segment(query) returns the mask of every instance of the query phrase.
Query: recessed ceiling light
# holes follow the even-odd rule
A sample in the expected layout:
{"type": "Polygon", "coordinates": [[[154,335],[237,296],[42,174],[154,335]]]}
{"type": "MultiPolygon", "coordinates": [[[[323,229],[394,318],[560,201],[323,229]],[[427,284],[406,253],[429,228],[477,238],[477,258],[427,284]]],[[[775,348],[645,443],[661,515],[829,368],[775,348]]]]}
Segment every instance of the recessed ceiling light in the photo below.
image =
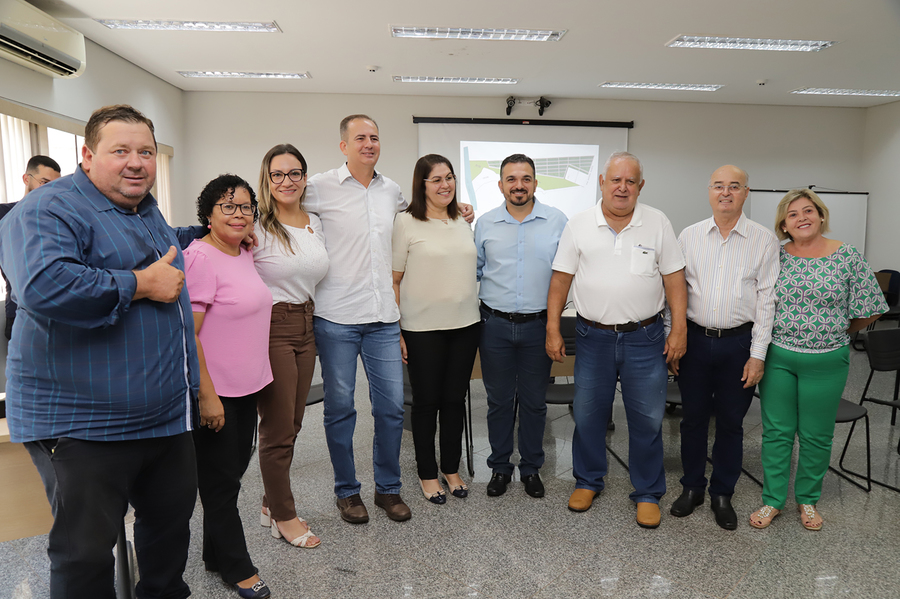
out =
{"type": "Polygon", "coordinates": [[[662,83],[647,83],[617,82],[607,81],[598,85],[598,87],[607,88],[634,89],[668,90],[685,91],[704,91],[713,92],[723,87],[723,85],[717,84],[684,84],[662,83]]]}
{"type": "Polygon", "coordinates": [[[819,88],[800,88],[789,93],[798,94],[827,95],[846,96],[870,96],[893,97],[900,97],[900,91],[892,90],[873,90],[851,89],[819,88]]]}
{"type": "Polygon", "coordinates": [[[666,44],[667,47],[722,49],[766,50],[777,51],[792,51],[801,52],[818,51],[832,46],[838,42],[831,41],[795,40],[773,39],[762,39],[735,37],[721,37],[703,36],[681,35],[666,44]]]}
{"type": "Polygon", "coordinates": [[[494,40],[501,41],[559,41],[568,30],[538,30],[516,29],[424,27],[413,27],[391,26],[392,37],[432,39],[494,40]]]}
{"type": "Polygon", "coordinates": [[[412,77],[405,75],[394,75],[394,81],[402,83],[490,83],[496,85],[514,85],[520,81],[517,79],[511,79],[508,77],[412,77]]]}
{"type": "Polygon", "coordinates": [[[260,72],[213,71],[177,71],[181,76],[189,78],[246,78],[269,79],[310,79],[311,77],[308,72],[300,73],[260,72]]]}
{"type": "Polygon", "coordinates": [[[94,19],[99,23],[111,29],[149,30],[166,31],[204,31],[227,32],[253,32],[276,33],[281,31],[274,22],[222,22],[155,20],[122,20],[94,19]]]}

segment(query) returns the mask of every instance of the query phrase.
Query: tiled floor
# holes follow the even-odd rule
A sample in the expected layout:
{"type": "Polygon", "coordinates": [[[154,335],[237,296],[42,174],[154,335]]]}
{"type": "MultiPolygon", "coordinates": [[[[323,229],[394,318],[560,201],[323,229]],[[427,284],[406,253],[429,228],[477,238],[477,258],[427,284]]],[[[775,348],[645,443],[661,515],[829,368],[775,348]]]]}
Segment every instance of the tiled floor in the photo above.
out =
{"type": "MultiPolygon", "coordinates": [[[[571,468],[572,419],[566,406],[550,406],[544,445],[548,456],[542,474],[548,493],[543,500],[525,496],[521,483],[514,482],[505,496],[490,499],[484,492],[490,473],[484,462],[489,450],[485,421],[486,407],[483,386],[474,382],[475,475],[468,500],[449,498],[445,506],[430,505],[418,492],[411,435],[405,432],[402,453],[404,496],[414,512],[411,521],[394,524],[374,505],[371,458],[372,425],[364,377],[358,383],[357,465],[371,519],[367,525],[349,525],[340,520],[332,493],[332,473],[322,430],[322,404],[309,408],[292,473],[301,512],[324,542],[315,550],[296,549],[272,538],[257,523],[261,485],[255,461],[245,476],[241,503],[249,549],[274,597],[378,598],[383,597],[525,597],[818,598],[831,597],[900,598],[900,495],[881,488],[865,493],[829,472],[819,506],[826,522],[820,533],[803,530],[796,513],[789,508],[767,530],[755,530],[744,522],[760,504],[760,487],[743,477],[733,501],[742,522],[736,532],[718,529],[707,503],[687,519],[669,517],[668,509],[680,491],[679,412],[665,417],[664,428],[668,493],[662,500],[663,522],[655,531],[636,526],[627,472],[611,458],[606,488],[589,512],[576,515],[565,508],[573,483],[571,468]]],[[[48,561],[45,554],[46,536],[0,544],[0,598],[35,599],[48,597],[48,561]]],[[[900,484],[900,457],[896,453],[900,426],[890,427],[889,409],[869,404],[872,418],[873,475],[900,484]]],[[[237,595],[201,565],[199,539],[194,535],[186,577],[196,597],[229,599],[237,595]]],[[[759,458],[761,430],[758,401],[745,420],[745,467],[761,478],[759,458]]],[[[869,371],[864,353],[851,352],[851,374],[845,397],[858,399],[869,371]]],[[[607,439],[619,455],[627,456],[627,429],[620,401],[614,413],[618,428],[607,439]]],[[[864,434],[856,435],[849,462],[857,469],[864,469],[864,434]]],[[[893,381],[883,374],[874,382],[873,393],[884,397],[892,392],[893,381]]],[[[837,461],[849,425],[837,429],[833,464],[837,461]]],[[[192,529],[199,530],[199,504],[192,529]]]]}

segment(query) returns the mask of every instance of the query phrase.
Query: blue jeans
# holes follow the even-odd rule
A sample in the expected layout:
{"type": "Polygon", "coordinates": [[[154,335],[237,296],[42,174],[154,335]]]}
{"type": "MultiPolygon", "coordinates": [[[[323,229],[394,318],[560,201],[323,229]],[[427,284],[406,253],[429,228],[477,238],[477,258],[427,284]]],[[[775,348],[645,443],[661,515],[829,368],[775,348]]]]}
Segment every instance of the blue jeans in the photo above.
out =
{"type": "Polygon", "coordinates": [[[546,418],[546,394],[552,362],[546,353],[546,318],[539,318],[523,323],[515,323],[482,310],[482,329],[480,347],[481,366],[488,404],[487,420],[489,439],[492,451],[487,461],[488,466],[495,472],[512,475],[514,467],[510,460],[513,449],[513,436],[516,418],[515,402],[518,395],[519,423],[518,444],[520,456],[519,472],[523,476],[537,473],[544,462],[543,440],[546,418]]]}
{"type": "Polygon", "coordinates": [[[335,478],[335,493],[338,498],[345,498],[359,493],[362,487],[356,477],[353,448],[356,414],[354,398],[357,362],[357,355],[361,357],[369,384],[372,415],[374,420],[373,462],[376,491],[381,494],[398,494],[401,487],[399,458],[403,427],[403,382],[399,323],[371,323],[355,325],[342,325],[314,316],[314,329],[317,351],[321,362],[324,392],[324,427],[335,478]]]}
{"type": "Polygon", "coordinates": [[[605,441],[607,424],[610,417],[615,394],[617,378],[621,380],[622,393],[629,433],[629,469],[634,492],[629,495],[633,501],[657,503],[666,490],[661,429],[665,406],[667,371],[664,354],[665,334],[662,318],[648,326],[626,333],[597,329],[587,324],[579,317],[576,326],[575,390],[573,412],[575,423],[573,442],[573,470],[577,488],[601,491],[604,486],[603,479],[608,470],[605,441]]]}

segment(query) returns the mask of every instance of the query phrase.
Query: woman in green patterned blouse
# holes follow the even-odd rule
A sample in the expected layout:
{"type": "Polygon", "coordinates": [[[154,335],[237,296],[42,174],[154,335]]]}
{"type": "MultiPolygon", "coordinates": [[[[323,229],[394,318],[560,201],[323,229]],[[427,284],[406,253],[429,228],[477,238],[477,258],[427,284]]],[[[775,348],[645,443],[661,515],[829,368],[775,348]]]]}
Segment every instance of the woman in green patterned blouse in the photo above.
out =
{"type": "Polygon", "coordinates": [[[790,191],[777,206],[775,231],[779,238],[788,241],[780,250],[781,272],[776,286],[777,308],[772,338],[760,387],[763,428],[762,457],[765,483],[762,496],[765,505],[750,516],[750,525],[764,529],[785,508],[795,434],[799,439],[799,454],[795,486],[795,495],[802,525],[809,530],[821,530],[823,520],[816,507],[830,459],[836,412],[849,372],[849,334],[867,327],[888,309],[873,272],[863,256],[853,246],[822,236],[828,232],[828,209],[814,191],[804,189],[790,191]]]}

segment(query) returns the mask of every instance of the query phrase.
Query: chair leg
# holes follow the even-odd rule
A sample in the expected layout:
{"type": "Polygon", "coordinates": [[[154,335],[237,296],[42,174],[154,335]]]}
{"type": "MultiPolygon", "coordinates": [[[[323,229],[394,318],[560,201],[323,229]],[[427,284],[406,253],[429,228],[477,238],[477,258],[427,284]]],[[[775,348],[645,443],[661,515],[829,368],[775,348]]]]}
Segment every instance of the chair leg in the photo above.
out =
{"type": "Polygon", "coordinates": [[[472,422],[471,391],[471,382],[467,388],[466,401],[466,414],[464,418],[464,438],[466,453],[467,468],[470,477],[474,477],[474,448],[472,422]]]}
{"type": "Polygon", "coordinates": [[[829,469],[852,484],[870,493],[872,488],[871,469],[870,442],[869,431],[869,422],[867,414],[865,417],[866,425],[866,442],[867,464],[867,472],[866,477],[860,474],[852,471],[844,467],[843,463],[850,444],[851,439],[858,421],[853,421],[840,457],[839,464],[840,469],[850,474],[866,480],[866,487],[858,482],[850,478],[838,470],[829,465],[829,469]]]}
{"type": "MultiPolygon", "coordinates": [[[[881,481],[871,478],[871,458],[869,424],[869,419],[867,415],[865,418],[866,423],[867,449],[867,476],[865,477],[861,474],[850,470],[841,466],[842,470],[859,478],[865,478],[872,483],[896,492],[900,493],[900,488],[893,486],[881,481]]],[[[831,467],[829,467],[844,478],[850,480],[850,479],[842,475],[831,467]]],[[[853,481],[852,482],[858,486],[862,487],[853,481]]]]}

